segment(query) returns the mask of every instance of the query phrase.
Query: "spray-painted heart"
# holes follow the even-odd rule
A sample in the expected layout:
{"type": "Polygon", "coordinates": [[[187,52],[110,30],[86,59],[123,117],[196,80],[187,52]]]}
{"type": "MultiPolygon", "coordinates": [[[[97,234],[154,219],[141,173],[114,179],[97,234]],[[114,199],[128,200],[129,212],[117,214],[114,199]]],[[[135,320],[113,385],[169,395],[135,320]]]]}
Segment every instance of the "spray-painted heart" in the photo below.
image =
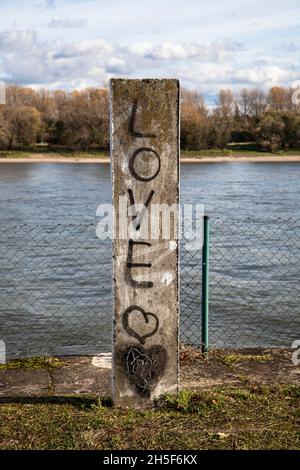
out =
{"type": "Polygon", "coordinates": [[[123,326],[127,333],[131,336],[136,338],[141,344],[145,344],[145,340],[150,337],[156,334],[158,330],[159,326],[159,322],[158,317],[154,314],[150,312],[146,312],[141,308],[137,306],[131,306],[124,312],[122,320],[123,322],[123,326]],[[155,326],[151,331],[146,334],[142,335],[137,332],[137,331],[130,327],[129,322],[129,316],[133,314],[134,310],[140,312],[144,318],[145,324],[149,324],[151,318],[155,318],[155,326]]]}
{"type": "Polygon", "coordinates": [[[149,397],[159,378],[164,372],[167,361],[167,354],[165,349],[161,346],[153,346],[149,349],[145,349],[141,346],[131,346],[122,353],[122,362],[127,376],[132,384],[134,384],[139,394],[144,397],[149,397]]]}

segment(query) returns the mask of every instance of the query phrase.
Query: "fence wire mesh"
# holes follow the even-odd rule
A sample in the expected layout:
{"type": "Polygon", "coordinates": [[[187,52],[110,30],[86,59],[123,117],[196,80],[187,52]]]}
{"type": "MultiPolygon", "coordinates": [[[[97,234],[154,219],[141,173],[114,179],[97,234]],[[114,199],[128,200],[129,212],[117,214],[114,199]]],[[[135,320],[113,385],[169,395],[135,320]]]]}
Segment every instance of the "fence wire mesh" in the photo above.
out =
{"type": "MultiPolygon", "coordinates": [[[[7,359],[40,355],[70,355],[93,354],[111,351],[112,303],[112,247],[110,241],[99,240],[96,235],[96,225],[0,226],[0,339],[6,343],[7,359]]],[[[292,342],[300,338],[300,257],[299,220],[253,220],[211,219],[210,315],[209,334],[211,347],[290,347],[292,342]]],[[[201,346],[201,245],[197,250],[187,237],[181,240],[180,268],[181,318],[181,341],[196,347],[201,346]]]]}
{"type": "Polygon", "coordinates": [[[293,341],[300,338],[300,220],[270,220],[232,220],[228,219],[222,220],[217,219],[211,223],[211,277],[210,290],[211,306],[210,331],[212,346],[217,347],[290,347],[293,341]]]}

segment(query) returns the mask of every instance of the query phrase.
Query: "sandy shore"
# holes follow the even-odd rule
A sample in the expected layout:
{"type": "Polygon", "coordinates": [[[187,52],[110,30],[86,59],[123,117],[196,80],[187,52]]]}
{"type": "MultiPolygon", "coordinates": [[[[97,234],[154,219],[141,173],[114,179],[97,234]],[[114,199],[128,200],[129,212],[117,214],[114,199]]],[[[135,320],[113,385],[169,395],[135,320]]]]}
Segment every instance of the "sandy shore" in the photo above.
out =
{"type": "MultiPolygon", "coordinates": [[[[276,162],[280,163],[285,162],[300,162],[300,155],[281,156],[271,155],[267,155],[263,156],[226,156],[210,157],[206,156],[188,157],[182,157],[180,161],[182,163],[204,163],[245,162],[259,162],[263,163],[270,162],[276,162]]],[[[0,157],[0,163],[78,163],[84,163],[82,164],[92,163],[109,164],[109,158],[63,156],[57,155],[46,156],[43,154],[34,154],[23,157],[0,157]]]]}
{"type": "Polygon", "coordinates": [[[246,156],[234,156],[227,157],[229,156],[211,157],[202,156],[196,157],[184,157],[180,159],[181,163],[213,163],[236,162],[276,162],[280,163],[281,162],[300,162],[300,155],[282,156],[266,155],[268,156],[252,156],[254,157],[246,156]]]}

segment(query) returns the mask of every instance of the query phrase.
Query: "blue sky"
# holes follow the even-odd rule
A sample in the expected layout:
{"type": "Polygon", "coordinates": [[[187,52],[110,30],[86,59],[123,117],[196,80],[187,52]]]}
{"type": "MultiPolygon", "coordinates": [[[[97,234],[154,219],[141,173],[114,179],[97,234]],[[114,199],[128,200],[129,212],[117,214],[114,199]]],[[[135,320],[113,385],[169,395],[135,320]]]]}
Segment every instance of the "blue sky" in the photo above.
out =
{"type": "Polygon", "coordinates": [[[183,86],[201,91],[212,102],[220,88],[230,88],[236,91],[242,88],[260,87],[266,89],[274,85],[291,85],[293,81],[300,80],[300,0],[209,0],[147,0],[0,0],[0,79],[28,86],[69,89],[103,85],[113,76],[144,77],[180,77],[183,86]]]}

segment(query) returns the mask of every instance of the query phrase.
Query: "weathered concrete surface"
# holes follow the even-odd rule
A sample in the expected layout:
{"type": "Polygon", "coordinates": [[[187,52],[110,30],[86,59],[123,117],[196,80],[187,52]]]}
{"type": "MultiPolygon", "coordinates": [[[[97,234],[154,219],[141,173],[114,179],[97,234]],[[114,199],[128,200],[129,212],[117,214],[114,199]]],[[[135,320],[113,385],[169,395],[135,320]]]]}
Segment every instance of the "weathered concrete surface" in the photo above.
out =
{"type": "Polygon", "coordinates": [[[182,379],[181,384],[182,388],[197,389],[207,389],[218,386],[235,386],[239,387],[248,386],[257,386],[266,385],[271,386],[283,384],[300,384],[300,366],[295,366],[292,362],[292,351],[281,349],[253,349],[212,351],[207,359],[203,359],[200,353],[188,347],[187,350],[181,352],[181,367],[180,371],[182,379]]]}
{"type": "Polygon", "coordinates": [[[74,395],[102,395],[111,394],[111,370],[106,368],[96,368],[93,364],[91,358],[83,357],[68,358],[63,367],[54,370],[51,375],[53,389],[52,392],[54,396],[74,395]]]}
{"type": "Polygon", "coordinates": [[[26,397],[35,396],[48,396],[50,387],[51,379],[47,371],[45,370],[26,370],[19,369],[15,370],[0,370],[0,397],[7,396],[13,397],[22,396],[26,397]]]}
{"type": "Polygon", "coordinates": [[[151,230],[155,226],[147,218],[158,203],[170,208],[179,203],[179,82],[175,80],[129,80],[117,79],[111,81],[111,124],[113,199],[115,212],[114,273],[114,363],[113,376],[115,404],[122,406],[140,407],[149,405],[155,397],[167,392],[176,392],[178,388],[178,230],[176,208],[170,234],[162,233],[166,226],[160,219],[155,235],[151,230]],[[130,233],[123,231],[120,216],[126,227],[131,223],[133,227],[130,233]],[[125,200],[125,214],[120,201],[120,196],[125,200]],[[126,214],[129,207],[134,210],[131,215],[126,214]],[[143,212],[147,206],[148,212],[143,212]]]}
{"type": "MultiPolygon", "coordinates": [[[[240,356],[233,364],[224,363],[225,354],[237,354],[238,351],[228,351],[217,354],[212,353],[208,360],[204,360],[199,352],[190,348],[181,352],[180,389],[207,389],[218,386],[235,386],[240,387],[254,385],[300,384],[300,366],[294,366],[291,361],[292,350],[255,350],[242,353],[238,352],[240,356]]],[[[0,370],[0,400],[18,397],[44,397],[85,396],[93,397],[106,396],[111,396],[111,367],[108,369],[108,360],[106,356],[104,365],[102,355],[94,357],[63,357],[59,359],[63,366],[50,373],[43,369],[31,370],[0,370]]]]}

